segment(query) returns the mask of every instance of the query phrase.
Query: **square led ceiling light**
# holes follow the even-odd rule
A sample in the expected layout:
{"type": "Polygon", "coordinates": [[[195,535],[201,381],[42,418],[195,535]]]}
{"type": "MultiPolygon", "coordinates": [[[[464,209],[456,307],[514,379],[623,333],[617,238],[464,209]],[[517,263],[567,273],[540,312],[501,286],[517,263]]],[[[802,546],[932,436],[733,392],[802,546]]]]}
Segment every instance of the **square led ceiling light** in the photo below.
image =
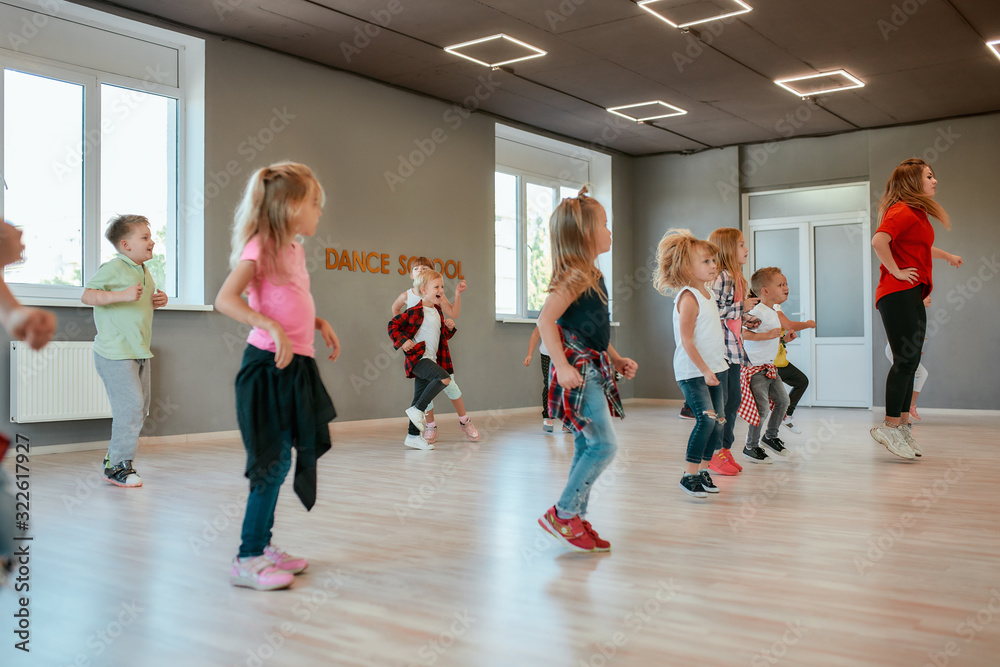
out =
{"type": "Polygon", "coordinates": [[[677,116],[686,114],[688,112],[680,108],[658,100],[609,108],[605,109],[610,112],[637,122],[642,122],[677,116]],[[626,109],[630,113],[623,113],[626,109]]]}
{"type": "Polygon", "coordinates": [[[865,83],[843,70],[837,70],[822,73],[780,80],[775,80],[776,84],[801,97],[805,97],[828,93],[836,92],[864,87],[865,83]]]}
{"type": "Polygon", "coordinates": [[[547,52],[524,42],[501,33],[495,35],[455,45],[444,47],[445,51],[488,67],[496,67],[533,58],[544,56],[547,52]]]}
{"type": "Polygon", "coordinates": [[[637,4],[642,8],[675,28],[684,28],[710,21],[722,19],[749,12],[753,8],[741,0],[642,0],[637,4]]]}
{"type": "Polygon", "coordinates": [[[987,45],[999,59],[1000,57],[1000,39],[998,39],[988,42],[987,41],[987,45]]]}

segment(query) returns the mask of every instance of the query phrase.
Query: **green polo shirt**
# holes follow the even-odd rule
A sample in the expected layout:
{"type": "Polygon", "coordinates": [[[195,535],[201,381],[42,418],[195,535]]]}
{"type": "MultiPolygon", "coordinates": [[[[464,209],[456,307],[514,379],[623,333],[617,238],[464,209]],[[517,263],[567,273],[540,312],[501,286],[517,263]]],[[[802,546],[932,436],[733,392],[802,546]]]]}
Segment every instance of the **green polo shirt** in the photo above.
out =
{"type": "Polygon", "coordinates": [[[153,313],[152,297],[155,290],[155,284],[148,269],[135,263],[120,252],[115,258],[101,265],[97,272],[85,287],[105,291],[120,291],[137,284],[143,285],[143,292],[138,301],[117,303],[94,307],[94,316],[97,329],[94,350],[104,358],[113,360],[128,359],[147,359],[153,356],[150,350],[151,332],[153,313]]]}

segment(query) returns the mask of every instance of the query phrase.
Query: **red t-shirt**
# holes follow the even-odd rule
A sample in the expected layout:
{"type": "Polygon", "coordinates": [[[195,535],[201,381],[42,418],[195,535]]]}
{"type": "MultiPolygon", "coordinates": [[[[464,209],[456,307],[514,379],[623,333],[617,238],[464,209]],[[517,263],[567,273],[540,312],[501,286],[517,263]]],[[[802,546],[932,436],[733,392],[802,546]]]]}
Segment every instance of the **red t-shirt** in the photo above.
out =
{"type": "MultiPolygon", "coordinates": [[[[903,202],[897,202],[887,210],[876,233],[883,232],[891,236],[890,251],[899,269],[912,267],[918,270],[918,284],[922,285],[922,298],[926,298],[932,291],[932,248],[935,236],[933,228],[925,212],[914,208],[903,202]]],[[[894,278],[883,264],[880,268],[880,277],[875,296],[876,305],[883,296],[909,289],[917,285],[894,278]]]]}

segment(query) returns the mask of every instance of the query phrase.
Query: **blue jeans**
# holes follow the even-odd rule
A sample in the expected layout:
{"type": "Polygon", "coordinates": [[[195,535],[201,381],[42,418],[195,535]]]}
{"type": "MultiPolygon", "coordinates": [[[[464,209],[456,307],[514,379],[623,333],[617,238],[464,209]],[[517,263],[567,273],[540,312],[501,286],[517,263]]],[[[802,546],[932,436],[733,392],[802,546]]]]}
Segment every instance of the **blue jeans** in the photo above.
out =
{"type": "Polygon", "coordinates": [[[582,516],[586,514],[591,490],[595,481],[611,462],[616,454],[618,446],[616,435],[613,428],[609,406],[602,386],[602,377],[596,369],[588,367],[582,410],[583,415],[592,420],[582,431],[576,433],[574,439],[575,454],[571,465],[568,482],[555,508],[563,513],[582,516]]]}
{"type": "Polygon", "coordinates": [[[716,374],[724,391],[723,397],[725,405],[724,412],[725,420],[721,442],[722,449],[730,449],[735,441],[735,428],[738,409],[741,401],[740,378],[740,364],[730,364],[724,380],[721,375],[716,374]]]}
{"type": "Polygon", "coordinates": [[[271,541],[275,510],[280,488],[290,469],[292,457],[292,445],[291,434],[286,432],[282,437],[282,444],[280,458],[265,475],[264,479],[255,485],[251,483],[241,535],[242,541],[238,555],[242,558],[262,555],[264,549],[271,541]]]}
{"type": "Polygon", "coordinates": [[[689,437],[685,459],[688,463],[699,464],[710,459],[723,440],[724,425],[729,421],[717,416],[723,413],[725,401],[725,388],[730,371],[715,373],[720,385],[709,386],[702,376],[678,381],[687,403],[695,415],[696,423],[689,437]],[[709,413],[714,411],[714,416],[709,413]]]}

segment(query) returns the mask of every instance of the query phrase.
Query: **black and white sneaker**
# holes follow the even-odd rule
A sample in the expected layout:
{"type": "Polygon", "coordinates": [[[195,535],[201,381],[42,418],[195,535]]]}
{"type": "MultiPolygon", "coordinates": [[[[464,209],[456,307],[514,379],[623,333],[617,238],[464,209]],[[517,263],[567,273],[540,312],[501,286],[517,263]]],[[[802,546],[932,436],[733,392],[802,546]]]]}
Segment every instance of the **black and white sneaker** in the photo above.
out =
{"type": "Polygon", "coordinates": [[[679,414],[679,418],[689,420],[695,420],[696,418],[691,407],[686,403],[682,407],[679,414]]]}
{"type": "Polygon", "coordinates": [[[773,463],[771,458],[760,446],[745,446],[743,450],[743,455],[750,463],[760,463],[769,464],[773,463]]]}
{"type": "Polygon", "coordinates": [[[701,482],[702,486],[707,493],[719,493],[719,489],[714,483],[710,476],[708,469],[702,469],[700,472],[701,482]]]}
{"type": "Polygon", "coordinates": [[[679,485],[688,495],[698,498],[706,498],[708,494],[703,486],[701,474],[684,474],[681,479],[679,485]]]}
{"type": "Polygon", "coordinates": [[[105,467],[103,472],[105,481],[114,485],[127,488],[141,487],[143,482],[141,478],[133,468],[131,460],[125,460],[112,467],[105,467]]]}
{"type": "Polygon", "coordinates": [[[761,444],[771,452],[780,457],[784,457],[788,455],[788,451],[781,439],[777,437],[769,438],[766,436],[761,437],[761,444]]]}

